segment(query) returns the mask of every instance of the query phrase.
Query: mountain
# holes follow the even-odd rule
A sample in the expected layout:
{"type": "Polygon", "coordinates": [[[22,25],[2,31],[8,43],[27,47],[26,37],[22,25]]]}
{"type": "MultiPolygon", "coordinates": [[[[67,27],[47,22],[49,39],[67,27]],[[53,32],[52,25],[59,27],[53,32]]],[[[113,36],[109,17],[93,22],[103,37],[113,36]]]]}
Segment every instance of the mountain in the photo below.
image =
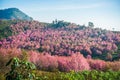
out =
{"type": "Polygon", "coordinates": [[[33,19],[20,10],[16,8],[10,8],[6,9],[0,10],[0,19],[1,19],[14,20],[12,19],[17,20],[25,20],[29,21],[33,20],[33,19]]]}

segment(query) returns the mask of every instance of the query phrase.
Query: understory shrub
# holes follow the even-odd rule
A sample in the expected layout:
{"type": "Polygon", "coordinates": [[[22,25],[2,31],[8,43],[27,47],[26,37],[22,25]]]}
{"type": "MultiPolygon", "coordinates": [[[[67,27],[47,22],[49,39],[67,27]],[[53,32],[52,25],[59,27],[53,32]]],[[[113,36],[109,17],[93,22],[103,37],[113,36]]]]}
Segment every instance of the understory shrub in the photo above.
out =
{"type": "Polygon", "coordinates": [[[105,69],[107,70],[120,71],[120,61],[115,61],[113,62],[107,62],[106,65],[105,69]]]}
{"type": "Polygon", "coordinates": [[[45,55],[41,54],[40,56],[39,54],[39,59],[36,64],[36,65],[39,70],[52,71],[57,71],[58,69],[58,65],[57,56],[55,57],[56,56],[52,56],[48,54],[45,55]]]}
{"type": "Polygon", "coordinates": [[[102,60],[98,60],[88,59],[88,62],[90,66],[91,70],[105,70],[106,64],[106,62],[102,60]]]}
{"type": "Polygon", "coordinates": [[[6,69],[5,65],[8,60],[14,57],[19,57],[21,59],[25,60],[25,59],[35,64],[37,68],[37,69],[41,70],[50,71],[66,71],[68,72],[72,70],[78,72],[76,71],[89,70],[100,70],[104,71],[111,70],[116,71],[120,70],[120,61],[108,62],[106,62],[102,60],[85,59],[82,54],[78,53],[78,52],[73,54],[70,56],[52,56],[48,53],[43,52],[41,53],[34,51],[27,51],[19,49],[11,48],[10,50],[9,48],[7,49],[0,48],[0,72],[2,73],[6,73],[6,71],[10,70],[10,67],[7,67],[6,69]]]}
{"type": "Polygon", "coordinates": [[[35,65],[29,62],[22,60],[21,60],[18,58],[14,58],[10,59],[7,63],[6,66],[11,65],[11,70],[4,76],[6,76],[6,80],[27,80],[25,79],[29,80],[27,79],[31,80],[34,80],[35,79],[35,75],[33,71],[35,69],[35,65]]]}
{"type": "Polygon", "coordinates": [[[88,70],[90,69],[89,65],[87,61],[83,56],[84,55],[79,54],[81,53],[78,53],[74,54],[72,56],[64,58],[66,57],[63,57],[62,59],[62,57],[58,59],[58,64],[59,66],[58,67],[60,71],[69,71],[74,70],[75,71],[88,70]]]}

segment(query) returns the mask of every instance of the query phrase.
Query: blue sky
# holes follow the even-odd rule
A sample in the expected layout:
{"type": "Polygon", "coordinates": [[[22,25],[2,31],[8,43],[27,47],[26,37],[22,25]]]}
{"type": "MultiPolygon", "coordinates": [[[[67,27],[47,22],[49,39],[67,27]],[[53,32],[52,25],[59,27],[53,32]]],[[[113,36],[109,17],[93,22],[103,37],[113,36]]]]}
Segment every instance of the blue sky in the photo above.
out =
{"type": "Polygon", "coordinates": [[[51,22],[56,19],[63,20],[83,25],[82,24],[88,25],[86,24],[90,21],[94,23],[95,27],[100,27],[104,29],[112,30],[112,28],[115,28],[115,30],[120,31],[120,0],[0,0],[0,9],[8,8],[13,7],[19,8],[21,10],[30,16],[34,18],[32,19],[39,20],[41,22],[51,22]]]}

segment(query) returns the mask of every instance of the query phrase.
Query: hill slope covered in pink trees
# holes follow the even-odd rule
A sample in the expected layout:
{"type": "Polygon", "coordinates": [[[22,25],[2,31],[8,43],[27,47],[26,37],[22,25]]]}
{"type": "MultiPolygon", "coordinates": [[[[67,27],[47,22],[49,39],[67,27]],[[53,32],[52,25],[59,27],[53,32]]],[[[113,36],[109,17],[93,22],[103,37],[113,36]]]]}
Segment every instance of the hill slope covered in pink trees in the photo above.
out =
{"type": "Polygon", "coordinates": [[[117,56],[118,58],[120,51],[119,52],[120,46],[119,47],[120,42],[120,34],[119,32],[115,32],[104,30],[98,28],[94,28],[82,26],[71,23],[70,23],[66,25],[63,25],[67,23],[68,22],[63,22],[59,23],[59,21],[56,23],[48,24],[42,23],[35,21],[21,21],[11,25],[10,28],[12,31],[13,36],[9,36],[8,38],[1,39],[0,42],[0,47],[3,48],[17,48],[29,50],[36,50],[40,52],[44,52],[50,54],[50,55],[69,56],[77,52],[79,52],[84,55],[84,57],[98,58],[106,60],[111,60],[115,58],[117,56]],[[56,27],[57,25],[57,28],[53,28],[56,27]],[[53,27],[50,26],[52,25],[53,27]],[[58,27],[61,26],[63,27],[58,27]]]}

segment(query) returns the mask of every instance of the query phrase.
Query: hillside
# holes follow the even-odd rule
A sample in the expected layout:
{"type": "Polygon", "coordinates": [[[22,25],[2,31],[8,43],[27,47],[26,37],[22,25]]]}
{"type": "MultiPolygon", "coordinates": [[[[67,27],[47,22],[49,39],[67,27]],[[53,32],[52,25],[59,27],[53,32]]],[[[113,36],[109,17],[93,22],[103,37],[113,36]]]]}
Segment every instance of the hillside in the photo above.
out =
{"type": "Polygon", "coordinates": [[[1,43],[0,46],[3,48],[17,48],[29,50],[34,50],[38,51],[42,53],[47,53],[52,55],[69,56],[77,52],[79,52],[85,56],[83,57],[86,57],[97,58],[105,60],[114,60],[119,59],[120,47],[120,33],[104,30],[97,28],[92,28],[90,27],[77,25],[75,24],[62,21],[63,22],[59,21],[56,23],[52,23],[46,24],[48,23],[43,23],[36,21],[19,21],[9,26],[9,33],[11,30],[12,36],[9,36],[5,39],[1,39],[0,42],[1,43]]]}
{"type": "Polygon", "coordinates": [[[9,8],[7,9],[0,10],[0,19],[14,20],[25,20],[29,21],[33,19],[18,9],[16,8],[9,8]]]}

